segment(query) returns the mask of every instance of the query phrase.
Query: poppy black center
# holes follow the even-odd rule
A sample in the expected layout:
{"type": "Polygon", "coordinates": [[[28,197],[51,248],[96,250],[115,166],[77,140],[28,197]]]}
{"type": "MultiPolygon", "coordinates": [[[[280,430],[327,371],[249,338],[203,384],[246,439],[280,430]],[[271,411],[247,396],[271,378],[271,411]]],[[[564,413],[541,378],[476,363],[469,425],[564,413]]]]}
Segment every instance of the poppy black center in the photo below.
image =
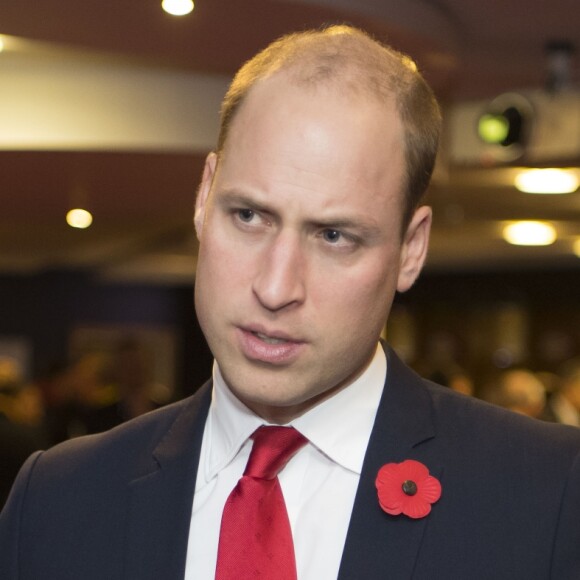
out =
{"type": "Polygon", "coordinates": [[[411,480],[405,480],[402,485],[402,489],[405,494],[410,496],[414,496],[417,492],[417,486],[415,482],[411,480]]]}

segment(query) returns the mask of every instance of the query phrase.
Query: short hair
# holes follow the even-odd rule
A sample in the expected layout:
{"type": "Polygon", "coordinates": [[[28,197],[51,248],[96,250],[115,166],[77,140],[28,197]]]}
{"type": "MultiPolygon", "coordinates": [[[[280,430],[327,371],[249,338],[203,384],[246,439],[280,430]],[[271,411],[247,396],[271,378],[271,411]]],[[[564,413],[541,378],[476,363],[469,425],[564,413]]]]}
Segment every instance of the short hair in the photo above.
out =
{"type": "Polygon", "coordinates": [[[326,83],[340,83],[341,87],[353,93],[373,97],[380,103],[394,102],[403,126],[405,163],[403,223],[406,227],[428,186],[434,167],[441,129],[441,113],[433,92],[409,57],[376,40],[362,30],[349,26],[341,25],[286,35],[275,41],[242,66],[235,76],[223,100],[217,149],[218,155],[225,145],[233,119],[254,85],[278,72],[287,73],[291,81],[303,86],[315,86],[326,83]]]}

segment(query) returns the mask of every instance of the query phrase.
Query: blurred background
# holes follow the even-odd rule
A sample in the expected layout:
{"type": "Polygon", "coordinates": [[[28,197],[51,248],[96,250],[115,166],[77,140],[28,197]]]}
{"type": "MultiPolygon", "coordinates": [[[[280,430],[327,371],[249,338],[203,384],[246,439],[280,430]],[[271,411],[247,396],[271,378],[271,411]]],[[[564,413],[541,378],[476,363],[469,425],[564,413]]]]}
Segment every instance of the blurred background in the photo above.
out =
{"type": "MultiPolygon", "coordinates": [[[[499,374],[522,369],[532,374],[531,398],[543,408],[570,376],[580,347],[580,98],[580,11],[576,0],[203,0],[189,13],[178,17],[164,10],[160,0],[128,0],[106,3],[99,0],[42,0],[40,2],[0,2],[0,404],[0,416],[32,438],[23,447],[36,448],[39,434],[45,445],[74,435],[95,431],[194,391],[209,375],[212,360],[196,321],[192,303],[197,247],[192,225],[193,202],[205,155],[214,145],[217,134],[219,103],[234,72],[243,62],[282,33],[334,23],[359,25],[412,57],[436,91],[444,110],[446,131],[428,200],[436,214],[428,266],[417,286],[397,300],[387,332],[388,339],[411,365],[437,381],[505,406],[513,406],[506,394],[498,396],[499,374]],[[551,169],[551,174],[524,174],[529,169],[551,169]]],[[[579,417],[570,411],[568,423],[579,417]]]]}

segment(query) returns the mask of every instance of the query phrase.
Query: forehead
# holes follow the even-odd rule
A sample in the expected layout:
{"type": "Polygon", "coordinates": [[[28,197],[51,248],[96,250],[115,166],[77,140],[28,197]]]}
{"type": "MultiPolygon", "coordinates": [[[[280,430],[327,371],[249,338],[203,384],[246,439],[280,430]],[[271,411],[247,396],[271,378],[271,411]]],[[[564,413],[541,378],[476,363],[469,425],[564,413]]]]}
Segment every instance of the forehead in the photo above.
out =
{"type": "Polygon", "coordinates": [[[375,97],[342,91],[340,85],[336,83],[304,87],[294,84],[281,73],[257,83],[252,89],[234,119],[223,150],[221,154],[224,178],[252,180],[255,187],[276,190],[287,188],[305,188],[318,195],[332,194],[335,199],[362,191],[374,196],[383,195],[400,197],[404,168],[404,149],[402,125],[394,101],[379,102],[375,97]]]}

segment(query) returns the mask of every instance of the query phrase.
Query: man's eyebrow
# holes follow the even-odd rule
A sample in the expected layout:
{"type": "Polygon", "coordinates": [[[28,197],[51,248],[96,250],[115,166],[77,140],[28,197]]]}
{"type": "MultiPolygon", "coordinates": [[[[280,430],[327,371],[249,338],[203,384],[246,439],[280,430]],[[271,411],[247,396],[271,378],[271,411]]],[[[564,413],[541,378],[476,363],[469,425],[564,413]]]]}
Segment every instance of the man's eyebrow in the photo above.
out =
{"type": "Polygon", "coordinates": [[[343,230],[352,230],[361,235],[371,237],[379,235],[381,231],[379,224],[372,220],[339,217],[335,218],[329,217],[330,218],[312,220],[313,225],[320,228],[343,230]]]}
{"type": "Polygon", "coordinates": [[[257,200],[252,196],[236,190],[221,190],[217,199],[217,203],[222,206],[233,205],[239,206],[245,208],[258,209],[268,211],[267,205],[258,200],[257,200]]]}
{"type": "MultiPolygon", "coordinates": [[[[363,237],[372,238],[381,234],[381,228],[379,223],[375,220],[353,217],[337,216],[332,216],[308,219],[307,223],[313,227],[323,229],[350,230],[363,237]]],[[[277,213],[276,211],[261,200],[237,190],[231,189],[220,191],[217,202],[221,207],[232,206],[237,206],[273,214],[277,213]]]]}

